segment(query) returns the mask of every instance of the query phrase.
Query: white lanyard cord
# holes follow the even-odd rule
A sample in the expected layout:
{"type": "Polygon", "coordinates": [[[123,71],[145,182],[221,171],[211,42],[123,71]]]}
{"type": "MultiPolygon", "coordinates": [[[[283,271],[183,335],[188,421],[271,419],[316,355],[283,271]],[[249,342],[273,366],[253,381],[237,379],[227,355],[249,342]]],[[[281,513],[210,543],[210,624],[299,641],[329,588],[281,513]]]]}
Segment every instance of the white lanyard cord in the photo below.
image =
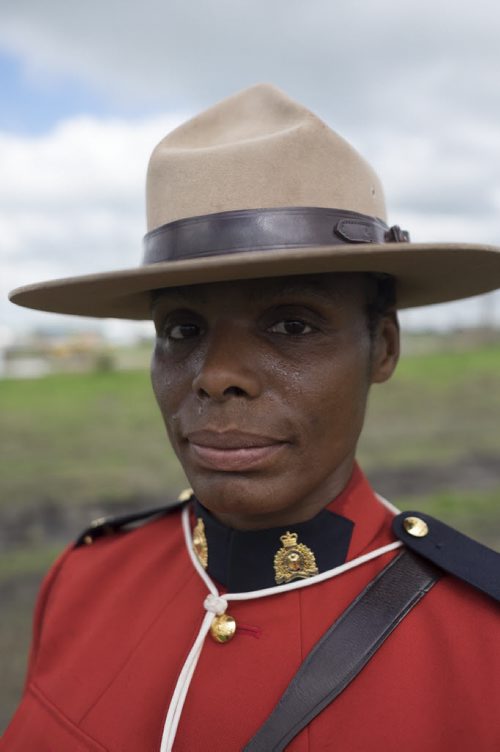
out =
{"type": "Polygon", "coordinates": [[[193,549],[189,517],[189,509],[186,504],[182,513],[182,523],[186,546],[193,565],[206,586],[209,592],[203,603],[206,612],[195,641],[179,675],[166,717],[160,749],[160,752],[171,752],[186,697],[206,636],[210,629],[214,616],[224,613],[229,601],[240,601],[266,597],[303,588],[330,579],[402,546],[402,541],[397,541],[381,547],[332,569],[308,579],[254,591],[220,595],[215,585],[200,563],[193,549]]]}
{"type": "Polygon", "coordinates": [[[160,752],[170,752],[172,748],[188,689],[201,652],[202,645],[211,625],[213,618],[213,613],[206,611],[205,615],[196,639],[180,673],[177,682],[168,711],[164,726],[163,734],[161,743],[160,752]]]}

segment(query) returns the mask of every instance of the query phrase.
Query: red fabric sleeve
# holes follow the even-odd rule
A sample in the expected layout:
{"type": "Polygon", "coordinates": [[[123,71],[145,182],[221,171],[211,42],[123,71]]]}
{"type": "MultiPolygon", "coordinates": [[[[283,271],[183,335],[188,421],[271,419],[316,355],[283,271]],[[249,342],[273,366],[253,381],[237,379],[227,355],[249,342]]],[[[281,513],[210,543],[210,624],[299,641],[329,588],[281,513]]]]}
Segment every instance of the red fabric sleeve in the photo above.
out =
{"type": "Polygon", "coordinates": [[[25,692],[32,676],[35,664],[43,626],[44,616],[49,600],[54,588],[57,578],[62,567],[68,557],[74,549],[74,544],[71,544],[60,554],[47,573],[44,578],[37,596],[33,619],[32,640],[29,652],[28,665],[24,688],[25,692]]]}

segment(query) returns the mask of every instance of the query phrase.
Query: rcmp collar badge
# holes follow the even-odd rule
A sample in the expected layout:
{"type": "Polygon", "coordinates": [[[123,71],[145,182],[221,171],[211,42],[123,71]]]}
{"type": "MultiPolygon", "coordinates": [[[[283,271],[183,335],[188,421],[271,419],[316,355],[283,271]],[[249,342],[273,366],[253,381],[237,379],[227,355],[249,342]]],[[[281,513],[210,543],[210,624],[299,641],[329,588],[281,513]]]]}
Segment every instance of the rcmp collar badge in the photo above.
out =
{"type": "Polygon", "coordinates": [[[275,580],[277,584],[285,584],[298,579],[306,579],[319,573],[314,554],[305,544],[297,542],[298,538],[297,533],[292,533],[288,530],[284,535],[280,536],[283,546],[276,553],[274,559],[275,580]]]}

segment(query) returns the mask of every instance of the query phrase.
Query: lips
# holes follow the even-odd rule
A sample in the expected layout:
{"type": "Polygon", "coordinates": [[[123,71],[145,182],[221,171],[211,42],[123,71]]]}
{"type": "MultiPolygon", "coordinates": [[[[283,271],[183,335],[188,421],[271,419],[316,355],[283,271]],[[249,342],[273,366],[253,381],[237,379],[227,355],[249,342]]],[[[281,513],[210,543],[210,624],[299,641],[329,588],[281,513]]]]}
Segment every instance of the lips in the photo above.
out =
{"type": "Polygon", "coordinates": [[[207,469],[229,472],[239,472],[263,467],[273,461],[289,442],[278,438],[232,430],[220,431],[202,430],[192,432],[186,435],[192,457],[196,463],[207,469]]]}

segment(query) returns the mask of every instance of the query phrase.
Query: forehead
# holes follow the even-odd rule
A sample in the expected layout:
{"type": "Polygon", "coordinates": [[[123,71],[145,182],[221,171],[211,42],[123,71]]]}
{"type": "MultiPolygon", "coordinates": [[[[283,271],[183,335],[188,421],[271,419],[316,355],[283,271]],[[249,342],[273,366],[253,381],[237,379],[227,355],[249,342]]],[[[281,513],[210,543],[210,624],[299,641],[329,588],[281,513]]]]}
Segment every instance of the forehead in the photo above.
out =
{"type": "Polygon", "coordinates": [[[212,300],[230,297],[251,302],[276,299],[294,296],[302,297],[307,296],[320,298],[334,302],[343,299],[364,299],[368,285],[368,275],[360,273],[329,273],[329,274],[285,276],[270,278],[239,280],[160,289],[153,292],[153,306],[162,300],[181,304],[195,301],[202,304],[212,300]]]}

